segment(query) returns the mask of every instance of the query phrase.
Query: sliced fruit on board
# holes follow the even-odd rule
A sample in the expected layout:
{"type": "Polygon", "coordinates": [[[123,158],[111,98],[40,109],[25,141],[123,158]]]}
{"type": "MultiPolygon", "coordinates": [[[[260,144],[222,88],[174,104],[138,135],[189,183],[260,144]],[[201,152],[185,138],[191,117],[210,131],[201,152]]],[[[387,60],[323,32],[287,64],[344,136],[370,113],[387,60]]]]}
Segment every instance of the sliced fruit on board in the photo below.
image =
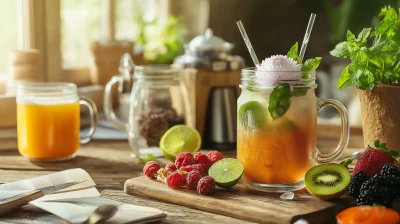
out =
{"type": "Polygon", "coordinates": [[[329,164],[318,165],[308,170],[305,176],[305,182],[306,188],[310,194],[321,199],[325,200],[329,200],[338,198],[343,195],[346,191],[351,179],[351,175],[343,165],[331,163],[329,164]]]}
{"type": "Polygon", "coordinates": [[[399,224],[400,220],[399,214],[395,210],[387,208],[382,207],[364,206],[355,206],[357,207],[352,207],[345,210],[339,213],[336,217],[338,224],[376,224],[380,223],[389,224],[399,224]]]}
{"type": "Polygon", "coordinates": [[[209,176],[213,177],[216,182],[217,186],[225,188],[229,188],[235,185],[240,179],[243,173],[244,169],[243,165],[239,160],[231,158],[227,158],[220,160],[215,163],[210,167],[209,172],[209,176]]]}
{"type": "Polygon", "coordinates": [[[199,150],[201,145],[201,138],[199,132],[195,129],[191,127],[184,125],[176,125],[167,130],[162,137],[160,141],[160,148],[163,154],[168,160],[175,161],[175,157],[181,152],[188,152],[193,153],[199,150]]]}

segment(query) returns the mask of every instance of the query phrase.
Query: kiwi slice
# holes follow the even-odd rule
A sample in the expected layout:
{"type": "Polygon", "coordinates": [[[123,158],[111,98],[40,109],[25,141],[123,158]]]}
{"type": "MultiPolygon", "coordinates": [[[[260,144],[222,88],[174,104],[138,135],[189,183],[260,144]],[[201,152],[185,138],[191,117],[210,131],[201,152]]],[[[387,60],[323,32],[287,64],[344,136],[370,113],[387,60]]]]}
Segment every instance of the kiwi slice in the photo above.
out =
{"type": "Polygon", "coordinates": [[[351,176],[348,170],[341,164],[330,163],[326,164],[318,165],[308,170],[305,176],[305,182],[306,188],[310,194],[314,196],[323,200],[329,200],[338,198],[343,195],[346,191],[350,183],[351,176]]]}

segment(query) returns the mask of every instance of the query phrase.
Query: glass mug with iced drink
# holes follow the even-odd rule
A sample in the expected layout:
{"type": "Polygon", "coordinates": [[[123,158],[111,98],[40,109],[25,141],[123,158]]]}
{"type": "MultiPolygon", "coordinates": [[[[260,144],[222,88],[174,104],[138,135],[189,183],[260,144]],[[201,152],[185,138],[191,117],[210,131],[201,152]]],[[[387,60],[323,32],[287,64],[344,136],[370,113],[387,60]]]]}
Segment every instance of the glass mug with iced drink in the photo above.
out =
{"type": "Polygon", "coordinates": [[[22,83],[17,85],[17,124],[18,146],[19,152],[24,156],[32,160],[49,161],[58,161],[72,159],[79,148],[81,143],[83,144],[89,142],[94,133],[97,120],[97,110],[95,105],[89,98],[80,99],[77,92],[77,85],[70,83],[22,83]],[[91,126],[87,137],[80,138],[80,105],[84,105],[88,107],[90,114],[90,118],[91,126]]]}
{"type": "Polygon", "coordinates": [[[306,70],[305,66],[287,56],[277,55],[265,60],[255,68],[243,69],[240,87],[243,91],[238,99],[237,157],[244,165],[243,179],[253,186],[270,191],[290,191],[304,188],[304,177],[306,172],[317,163],[324,163],[332,161],[338,158],[346,147],[348,142],[348,122],[346,109],[341,103],[335,100],[318,99],[315,94],[316,84],[315,70],[319,63],[314,61],[314,65],[307,64],[311,70],[306,70]],[[326,105],[334,106],[339,112],[342,120],[342,135],[338,146],[333,152],[326,154],[319,152],[316,147],[317,131],[317,112],[326,105]]]}

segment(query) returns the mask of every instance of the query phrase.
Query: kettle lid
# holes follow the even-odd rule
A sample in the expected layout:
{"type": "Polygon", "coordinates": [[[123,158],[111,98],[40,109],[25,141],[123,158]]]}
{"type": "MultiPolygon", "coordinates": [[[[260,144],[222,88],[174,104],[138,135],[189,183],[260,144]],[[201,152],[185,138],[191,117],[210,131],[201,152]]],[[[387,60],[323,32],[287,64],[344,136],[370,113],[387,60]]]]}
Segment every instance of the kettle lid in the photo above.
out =
{"type": "Polygon", "coordinates": [[[214,36],[213,32],[211,28],[207,28],[204,35],[201,35],[197,36],[190,41],[188,45],[190,49],[190,50],[195,52],[200,50],[222,50],[227,51],[232,49],[234,45],[225,41],[221,38],[217,36],[214,36]]]}

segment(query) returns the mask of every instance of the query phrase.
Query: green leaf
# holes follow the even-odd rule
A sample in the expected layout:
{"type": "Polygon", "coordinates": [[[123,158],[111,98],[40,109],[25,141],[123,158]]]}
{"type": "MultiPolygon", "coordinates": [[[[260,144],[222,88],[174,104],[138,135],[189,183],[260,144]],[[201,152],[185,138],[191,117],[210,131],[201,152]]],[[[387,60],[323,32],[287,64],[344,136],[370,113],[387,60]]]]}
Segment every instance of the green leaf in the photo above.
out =
{"type": "Polygon", "coordinates": [[[355,36],[349,29],[346,34],[346,37],[348,42],[353,41],[355,40],[355,36]]]}
{"type": "Polygon", "coordinates": [[[139,156],[139,162],[144,164],[150,161],[156,161],[156,157],[152,154],[147,154],[139,156]]]}
{"type": "Polygon", "coordinates": [[[354,75],[354,79],[353,83],[355,84],[356,88],[364,90],[372,90],[372,89],[374,86],[374,81],[375,81],[374,77],[370,72],[363,70],[357,70],[355,74],[354,75]]]}
{"type": "Polygon", "coordinates": [[[347,42],[345,41],[343,41],[336,45],[334,50],[330,51],[330,54],[335,57],[345,58],[349,58],[350,57],[350,53],[347,46],[347,42]]]}
{"type": "Polygon", "coordinates": [[[342,73],[339,78],[337,84],[337,88],[339,89],[351,86],[352,84],[352,76],[349,72],[349,66],[347,66],[342,73]]]}
{"type": "MultiPolygon", "coordinates": [[[[395,9],[391,8],[387,8],[384,13],[384,17],[383,20],[378,23],[375,31],[377,36],[380,35],[382,35],[389,38],[389,37],[393,36],[394,32],[398,29],[399,23],[398,16],[395,9]]],[[[381,14],[383,14],[382,11],[381,14]]]]}
{"type": "Polygon", "coordinates": [[[376,147],[377,149],[380,148],[381,144],[380,146],[380,142],[377,138],[374,142],[375,149],[376,147]]]}
{"type": "Polygon", "coordinates": [[[361,41],[366,42],[366,41],[369,36],[371,32],[372,28],[364,28],[359,34],[357,38],[357,41],[361,41]]]}
{"type": "Polygon", "coordinates": [[[287,57],[288,57],[294,60],[295,61],[297,61],[298,57],[298,42],[296,42],[290,49],[288,53],[287,52],[287,57]]]}
{"type": "Polygon", "coordinates": [[[290,85],[286,83],[282,83],[274,88],[270,94],[268,110],[272,118],[275,119],[280,117],[285,114],[290,107],[291,103],[291,92],[290,85]]]}
{"type": "Polygon", "coordinates": [[[398,156],[399,154],[399,152],[392,150],[391,149],[388,153],[392,156],[398,156]]]}
{"type": "Polygon", "coordinates": [[[320,64],[322,60],[322,57],[317,57],[315,58],[306,60],[302,66],[301,70],[304,71],[309,71],[317,69],[320,64]]]}

